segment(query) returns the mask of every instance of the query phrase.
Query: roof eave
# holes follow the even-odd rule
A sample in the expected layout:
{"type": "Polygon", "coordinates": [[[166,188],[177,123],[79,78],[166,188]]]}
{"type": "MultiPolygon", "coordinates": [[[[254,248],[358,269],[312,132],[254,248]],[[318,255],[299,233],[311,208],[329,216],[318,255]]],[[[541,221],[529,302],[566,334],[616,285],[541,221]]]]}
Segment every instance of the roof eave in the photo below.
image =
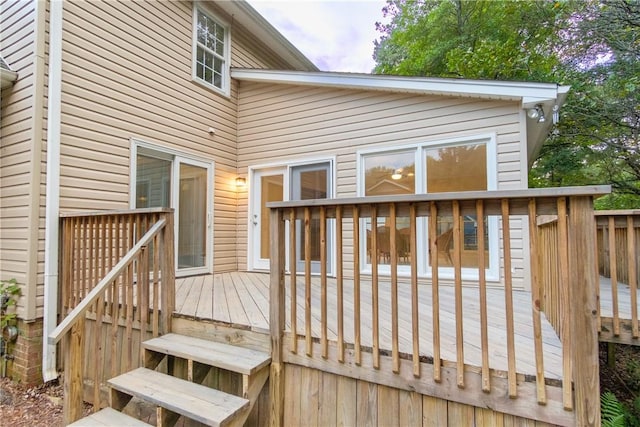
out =
{"type": "Polygon", "coordinates": [[[230,15],[241,25],[254,34],[256,38],[263,41],[280,56],[295,68],[306,71],[318,71],[317,66],[311,61],[288,40],[246,1],[222,1],[215,4],[230,15]]]}
{"type": "Polygon", "coordinates": [[[523,107],[557,100],[559,85],[544,83],[489,81],[398,76],[326,72],[308,72],[241,69],[233,69],[231,73],[232,78],[243,81],[331,87],[348,89],[377,90],[392,92],[414,93],[517,101],[521,101],[523,107]]]}

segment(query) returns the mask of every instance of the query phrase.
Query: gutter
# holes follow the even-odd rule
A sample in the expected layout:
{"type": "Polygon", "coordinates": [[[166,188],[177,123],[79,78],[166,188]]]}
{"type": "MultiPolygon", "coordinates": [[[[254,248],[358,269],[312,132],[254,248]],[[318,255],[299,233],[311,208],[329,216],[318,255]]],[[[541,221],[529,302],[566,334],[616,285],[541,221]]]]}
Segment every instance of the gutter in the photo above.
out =
{"type": "MultiPolygon", "coordinates": [[[[45,255],[43,336],[47,337],[54,329],[57,323],[59,251],[60,155],[61,123],[61,112],[62,54],[63,8],[64,0],[50,0],[49,46],[49,64],[47,138],[45,229],[45,255]]],[[[56,346],[48,344],[46,337],[43,341],[43,353],[42,370],[44,382],[57,378],[56,359],[56,346]]],[[[37,2],[38,6],[45,6],[45,3],[37,2]]]]}

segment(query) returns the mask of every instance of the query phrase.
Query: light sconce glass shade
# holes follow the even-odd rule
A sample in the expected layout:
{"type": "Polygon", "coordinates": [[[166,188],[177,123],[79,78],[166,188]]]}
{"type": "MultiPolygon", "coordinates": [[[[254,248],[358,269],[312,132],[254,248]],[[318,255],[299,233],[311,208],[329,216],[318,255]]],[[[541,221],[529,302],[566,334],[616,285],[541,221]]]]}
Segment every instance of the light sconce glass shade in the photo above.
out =
{"type": "Polygon", "coordinates": [[[246,186],[246,182],[245,178],[239,177],[237,177],[235,183],[236,181],[236,187],[239,188],[243,188],[246,186]]]}

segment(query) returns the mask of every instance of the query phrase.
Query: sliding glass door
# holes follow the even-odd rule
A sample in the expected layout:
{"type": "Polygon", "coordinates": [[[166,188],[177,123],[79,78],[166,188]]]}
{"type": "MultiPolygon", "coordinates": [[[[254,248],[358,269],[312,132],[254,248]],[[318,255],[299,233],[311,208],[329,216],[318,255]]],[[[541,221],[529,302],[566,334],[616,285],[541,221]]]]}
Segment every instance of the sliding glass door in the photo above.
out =
{"type": "Polygon", "coordinates": [[[176,272],[181,275],[207,273],[211,271],[212,261],[212,191],[211,187],[212,177],[212,164],[142,147],[137,147],[136,165],[135,208],[162,207],[175,208],[176,272]]]}

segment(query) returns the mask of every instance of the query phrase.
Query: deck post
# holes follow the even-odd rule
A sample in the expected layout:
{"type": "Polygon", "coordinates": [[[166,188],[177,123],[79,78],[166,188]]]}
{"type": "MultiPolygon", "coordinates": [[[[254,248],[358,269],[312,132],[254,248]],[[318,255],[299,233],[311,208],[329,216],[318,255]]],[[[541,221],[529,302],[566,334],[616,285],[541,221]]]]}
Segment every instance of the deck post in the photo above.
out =
{"type": "Polygon", "coordinates": [[[175,267],[174,234],[174,217],[173,212],[163,214],[166,221],[166,223],[162,231],[162,252],[163,250],[161,289],[161,307],[160,330],[163,335],[171,332],[171,320],[175,304],[175,267]]]}
{"type": "Polygon", "coordinates": [[[597,279],[593,274],[596,258],[595,223],[592,196],[575,196],[570,198],[569,225],[569,267],[570,335],[577,338],[572,340],[572,355],[574,378],[573,378],[575,393],[574,397],[575,405],[576,425],[585,426],[600,426],[599,367],[597,325],[597,279]]]}
{"type": "Polygon", "coordinates": [[[65,399],[63,405],[63,418],[64,426],[74,422],[83,416],[83,384],[84,362],[84,339],[85,327],[84,316],[78,320],[67,334],[65,338],[66,342],[63,347],[64,369],[64,380],[63,387],[65,399]]]}
{"type": "Polygon", "coordinates": [[[284,381],[283,346],[282,341],[285,323],[285,289],[284,285],[285,259],[285,229],[282,209],[272,208],[270,212],[270,320],[271,352],[272,361],[270,371],[270,426],[284,426],[284,381]]]}

